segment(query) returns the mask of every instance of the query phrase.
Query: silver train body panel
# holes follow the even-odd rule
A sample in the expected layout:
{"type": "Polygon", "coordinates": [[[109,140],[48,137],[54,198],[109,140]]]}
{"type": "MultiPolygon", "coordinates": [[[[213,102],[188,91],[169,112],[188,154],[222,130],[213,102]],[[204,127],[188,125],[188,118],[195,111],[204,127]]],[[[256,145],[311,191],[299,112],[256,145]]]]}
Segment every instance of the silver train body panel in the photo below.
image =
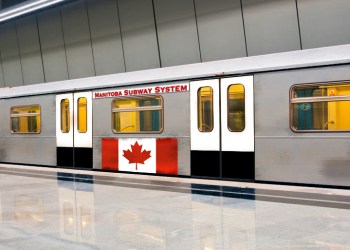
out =
{"type": "Polygon", "coordinates": [[[254,74],[255,115],[255,157],[256,171],[255,176],[256,180],[267,181],[332,185],[349,186],[350,174],[350,132],[332,133],[293,133],[289,127],[289,98],[288,94],[290,89],[293,84],[302,83],[329,82],[350,79],[350,65],[343,65],[345,66],[313,68],[254,74]]]}
{"type": "MultiPolygon", "coordinates": [[[[338,46],[235,59],[141,71],[109,75],[4,89],[0,89],[0,141],[0,162],[5,162],[37,165],[56,166],[56,105],[55,100],[56,94],[85,91],[99,91],[137,85],[141,87],[159,84],[189,83],[193,79],[211,79],[244,74],[254,76],[254,145],[255,167],[254,180],[260,181],[341,186],[349,187],[350,179],[350,133],[295,133],[290,128],[290,107],[289,98],[290,88],[295,84],[340,81],[348,81],[350,77],[350,45],[338,46]],[[41,118],[42,126],[40,134],[12,134],[8,117],[11,106],[39,104],[42,111],[41,118]]],[[[112,132],[111,98],[92,99],[92,106],[93,132],[92,130],[93,169],[100,170],[102,163],[101,138],[128,138],[132,137],[145,138],[178,138],[178,175],[191,176],[191,167],[190,91],[185,92],[167,93],[161,94],[164,101],[164,130],[157,134],[116,134],[112,132]]],[[[239,168],[245,166],[232,158],[232,166],[239,168]]]]}
{"type": "Polygon", "coordinates": [[[23,97],[4,100],[0,100],[0,116],[4,122],[1,122],[0,131],[0,136],[1,140],[0,147],[1,161],[3,162],[55,166],[56,164],[56,147],[55,124],[55,95],[49,94],[51,95],[35,96],[23,97]],[[10,109],[12,106],[25,105],[31,105],[36,104],[42,108],[41,121],[45,123],[41,130],[41,134],[11,134],[10,122],[9,117],[10,113],[10,109]]]}

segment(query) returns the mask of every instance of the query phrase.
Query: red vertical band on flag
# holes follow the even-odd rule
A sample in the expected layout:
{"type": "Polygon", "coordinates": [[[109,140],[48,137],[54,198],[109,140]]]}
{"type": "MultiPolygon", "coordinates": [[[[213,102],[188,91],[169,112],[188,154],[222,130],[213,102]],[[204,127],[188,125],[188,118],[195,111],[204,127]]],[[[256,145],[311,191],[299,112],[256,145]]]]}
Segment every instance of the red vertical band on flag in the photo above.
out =
{"type": "Polygon", "coordinates": [[[178,173],[178,143],[177,139],[173,138],[163,138],[161,139],[157,139],[156,142],[156,173],[159,174],[166,174],[177,175],[178,173]]]}
{"type": "Polygon", "coordinates": [[[102,138],[102,170],[112,170],[117,171],[118,169],[118,139],[108,138],[102,138]]]}

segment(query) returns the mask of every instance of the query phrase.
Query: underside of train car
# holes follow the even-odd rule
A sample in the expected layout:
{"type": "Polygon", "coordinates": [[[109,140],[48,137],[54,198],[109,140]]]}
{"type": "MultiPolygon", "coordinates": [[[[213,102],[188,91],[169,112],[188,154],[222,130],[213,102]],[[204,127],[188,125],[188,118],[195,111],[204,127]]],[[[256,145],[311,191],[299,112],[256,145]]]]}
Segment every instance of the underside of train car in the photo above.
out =
{"type": "Polygon", "coordinates": [[[276,55],[229,60],[177,67],[172,69],[159,69],[128,73],[129,77],[114,75],[73,80],[48,84],[40,84],[30,89],[26,86],[2,90],[0,97],[0,162],[105,171],[122,172],[231,180],[328,186],[350,188],[350,61],[349,46],[338,46],[334,48],[284,53],[276,55]]]}

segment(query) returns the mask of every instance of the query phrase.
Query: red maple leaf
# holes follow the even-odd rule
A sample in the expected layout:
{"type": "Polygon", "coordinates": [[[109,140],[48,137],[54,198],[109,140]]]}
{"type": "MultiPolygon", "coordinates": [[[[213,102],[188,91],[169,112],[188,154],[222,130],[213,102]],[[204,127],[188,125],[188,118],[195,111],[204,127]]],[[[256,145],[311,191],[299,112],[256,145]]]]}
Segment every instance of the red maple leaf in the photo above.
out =
{"type": "Polygon", "coordinates": [[[129,160],[129,164],[134,163],[136,163],[136,171],[137,169],[137,163],[144,164],[144,161],[151,157],[150,152],[152,151],[143,150],[141,153],[142,147],[142,145],[139,145],[137,141],[136,141],[134,145],[131,145],[132,152],[128,149],[129,150],[123,150],[124,154],[123,155],[125,158],[129,160]]]}

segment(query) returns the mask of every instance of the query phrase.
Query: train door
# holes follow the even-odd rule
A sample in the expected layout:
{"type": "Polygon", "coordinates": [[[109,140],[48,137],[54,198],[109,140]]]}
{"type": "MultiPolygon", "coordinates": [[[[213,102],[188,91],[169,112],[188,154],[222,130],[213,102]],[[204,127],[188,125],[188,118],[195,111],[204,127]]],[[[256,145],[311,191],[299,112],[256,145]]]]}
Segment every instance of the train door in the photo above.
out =
{"type": "Polygon", "coordinates": [[[253,76],[244,76],[242,77],[224,78],[199,81],[194,81],[190,83],[191,115],[191,174],[192,176],[228,179],[253,180],[255,175],[254,168],[254,118],[253,95],[253,76]]]}
{"type": "Polygon", "coordinates": [[[92,92],[81,92],[79,93],[73,93],[61,94],[56,96],[56,130],[57,152],[57,166],[64,167],[90,169],[92,168],[92,92]]]}

